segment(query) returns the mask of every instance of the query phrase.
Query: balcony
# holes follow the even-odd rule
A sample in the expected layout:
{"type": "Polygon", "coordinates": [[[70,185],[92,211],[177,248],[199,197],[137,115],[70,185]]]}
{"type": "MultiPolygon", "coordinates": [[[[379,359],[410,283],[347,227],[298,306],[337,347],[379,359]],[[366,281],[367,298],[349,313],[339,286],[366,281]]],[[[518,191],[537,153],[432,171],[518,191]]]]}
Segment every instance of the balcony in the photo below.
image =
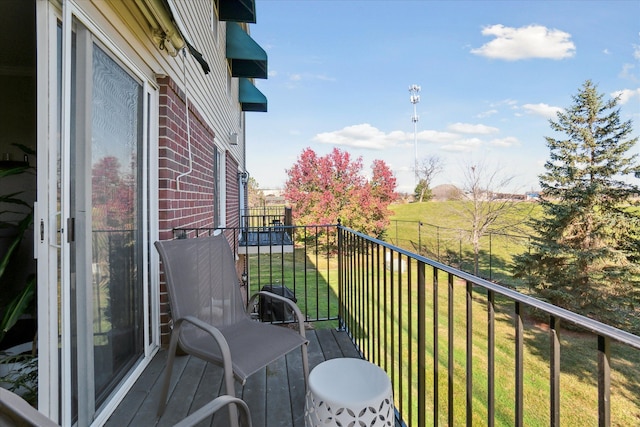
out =
{"type": "MultiPolygon", "coordinates": [[[[267,285],[280,284],[292,290],[309,324],[311,367],[333,357],[362,357],[382,367],[392,379],[398,426],[451,425],[521,426],[530,425],[636,425],[640,419],[640,337],[628,333],[562,309],[338,225],[287,228],[296,248],[288,254],[271,244],[253,254],[238,254],[250,293],[267,285]]],[[[174,420],[195,410],[220,392],[219,370],[188,357],[180,358],[182,365],[166,415],[156,424],[155,384],[161,374],[165,352],[161,350],[107,425],[171,425],[174,420]]],[[[251,408],[255,426],[303,426],[304,387],[295,353],[258,374],[239,392],[251,408]]],[[[194,238],[213,230],[184,230],[176,230],[176,236],[194,238]]],[[[226,229],[228,238],[237,240],[244,230],[226,229]]],[[[212,425],[226,425],[222,414],[212,425]]]]}

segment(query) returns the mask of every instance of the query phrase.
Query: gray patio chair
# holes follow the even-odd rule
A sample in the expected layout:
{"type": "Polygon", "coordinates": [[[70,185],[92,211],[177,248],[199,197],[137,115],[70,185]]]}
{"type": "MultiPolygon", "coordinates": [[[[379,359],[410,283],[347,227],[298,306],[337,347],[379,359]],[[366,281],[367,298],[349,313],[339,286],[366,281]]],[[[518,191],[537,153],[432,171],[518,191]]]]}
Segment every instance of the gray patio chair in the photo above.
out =
{"type": "MultiPolygon", "coordinates": [[[[233,254],[225,237],[221,234],[216,236],[155,242],[155,246],[160,254],[165,275],[173,325],[158,415],[164,413],[177,345],[186,353],[224,367],[225,394],[235,396],[234,377],[243,385],[250,375],[297,348],[301,348],[304,380],[306,385],[309,372],[304,322],[301,311],[293,301],[263,290],[252,296],[246,308],[241,293],[233,254]],[[259,294],[290,305],[297,317],[297,330],[253,320],[248,310],[254,305],[259,294]]],[[[232,420],[238,419],[231,404],[230,415],[232,420]]]]}
{"type": "Polygon", "coordinates": [[[58,427],[58,424],[45,416],[18,395],[1,387],[0,390],[0,426],[14,426],[53,427],[58,427]]]}
{"type": "Polygon", "coordinates": [[[246,403],[239,398],[227,395],[221,395],[205,405],[172,427],[191,427],[203,421],[226,405],[237,406],[241,408],[244,414],[244,418],[246,427],[252,427],[252,423],[249,409],[246,403]]]}
{"type": "MultiPolygon", "coordinates": [[[[60,427],[57,423],[48,418],[33,407],[20,396],[3,388],[0,388],[0,426],[5,427],[60,427]]],[[[176,424],[172,427],[191,427],[202,421],[222,408],[227,405],[234,405],[240,408],[244,414],[245,424],[248,427],[252,427],[252,424],[249,409],[245,402],[236,397],[225,395],[219,396],[176,424]]]]}

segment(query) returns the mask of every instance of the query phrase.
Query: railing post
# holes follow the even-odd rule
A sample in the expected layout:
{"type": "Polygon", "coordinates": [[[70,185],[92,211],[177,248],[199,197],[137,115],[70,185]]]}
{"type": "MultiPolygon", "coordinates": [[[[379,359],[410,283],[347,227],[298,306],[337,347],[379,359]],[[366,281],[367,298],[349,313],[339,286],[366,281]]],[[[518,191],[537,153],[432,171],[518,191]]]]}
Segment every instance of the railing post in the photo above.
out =
{"type": "Polygon", "coordinates": [[[448,275],[448,426],[454,426],[454,276],[450,272],[448,275]]]}
{"type": "MultiPolygon", "coordinates": [[[[434,387],[433,392],[433,425],[437,427],[439,416],[439,339],[439,330],[438,317],[439,313],[438,300],[438,269],[434,267],[432,279],[433,281],[433,287],[432,291],[433,297],[432,303],[433,307],[433,380],[434,387]]],[[[424,282],[424,276],[425,264],[420,261],[419,266],[422,273],[422,277],[419,276],[419,281],[424,282]]],[[[419,329],[419,338],[424,337],[426,331],[419,329]]],[[[419,410],[424,412],[424,402],[420,402],[419,410]]],[[[419,351],[425,352],[425,345],[419,345],[419,351]]],[[[419,320],[424,319],[424,313],[419,313],[419,320]]],[[[426,301],[418,301],[421,306],[425,305],[426,301]]],[[[424,283],[419,283],[422,290],[426,284],[424,283]]],[[[420,421],[418,425],[427,425],[420,421]]]]}
{"type": "Polygon", "coordinates": [[[551,315],[550,320],[550,403],[550,426],[555,427],[560,427],[560,345],[559,336],[560,320],[551,315]]]}
{"type": "Polygon", "coordinates": [[[609,427],[611,423],[610,392],[611,383],[610,374],[610,341],[609,337],[598,335],[598,413],[599,427],[609,427]]]}
{"type": "Polygon", "coordinates": [[[488,379],[487,392],[488,422],[487,426],[492,427],[495,425],[495,293],[489,289],[488,294],[488,305],[487,309],[488,317],[488,360],[487,373],[488,379]]]}
{"type": "Polygon", "coordinates": [[[472,426],[473,422],[473,339],[473,330],[472,326],[473,322],[473,312],[472,308],[473,302],[473,286],[472,282],[467,280],[466,283],[466,330],[467,334],[466,339],[467,352],[466,357],[466,426],[472,426]]]}
{"type": "Polygon", "coordinates": [[[343,279],[343,264],[344,252],[343,231],[341,227],[341,222],[339,219],[336,227],[337,231],[338,259],[338,331],[345,331],[344,314],[343,287],[344,284],[343,279]]]}
{"type": "Polygon", "coordinates": [[[523,397],[523,345],[524,341],[522,308],[522,304],[519,302],[515,302],[515,333],[516,337],[515,344],[515,424],[514,422],[515,427],[523,427],[523,414],[524,410],[523,397]]]}

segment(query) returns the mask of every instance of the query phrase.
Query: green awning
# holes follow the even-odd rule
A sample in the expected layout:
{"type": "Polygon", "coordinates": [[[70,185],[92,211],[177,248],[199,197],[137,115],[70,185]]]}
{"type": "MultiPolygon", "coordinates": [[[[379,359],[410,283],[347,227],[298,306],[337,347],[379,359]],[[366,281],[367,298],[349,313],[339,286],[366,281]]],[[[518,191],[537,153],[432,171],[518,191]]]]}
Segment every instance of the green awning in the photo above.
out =
{"type": "Polygon", "coordinates": [[[248,111],[267,112],[267,99],[263,93],[259,91],[249,79],[245,78],[239,78],[239,101],[242,106],[242,111],[248,111]]]}
{"type": "Polygon", "coordinates": [[[230,64],[232,76],[236,77],[259,78],[267,78],[267,54],[236,22],[227,22],[226,55],[230,64]]]}
{"type": "Polygon", "coordinates": [[[252,23],[256,23],[255,0],[218,0],[219,19],[222,21],[230,21],[252,23]]]}

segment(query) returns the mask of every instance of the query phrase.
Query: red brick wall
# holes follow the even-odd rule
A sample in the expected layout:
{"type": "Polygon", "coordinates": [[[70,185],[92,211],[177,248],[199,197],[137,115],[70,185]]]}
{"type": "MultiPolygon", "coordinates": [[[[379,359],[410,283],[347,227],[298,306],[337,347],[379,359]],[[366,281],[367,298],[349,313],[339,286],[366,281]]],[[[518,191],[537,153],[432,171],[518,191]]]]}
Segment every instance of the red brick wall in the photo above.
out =
{"type": "Polygon", "coordinates": [[[185,112],[185,95],[170,78],[166,77],[160,80],[159,154],[159,239],[164,240],[173,238],[172,229],[179,227],[212,227],[214,223],[214,211],[213,206],[214,189],[213,185],[214,131],[205,124],[195,106],[189,103],[189,115],[190,145],[187,129],[187,120],[185,112]],[[189,144],[191,147],[192,171],[178,180],[181,174],[189,172],[190,165],[189,144]]]}
{"type": "MultiPolygon", "coordinates": [[[[190,139],[187,130],[187,117],[185,111],[185,94],[170,77],[160,78],[159,124],[159,240],[173,239],[173,228],[207,228],[214,227],[216,223],[214,216],[214,132],[204,121],[196,106],[189,103],[189,121],[190,139]],[[181,174],[189,172],[190,166],[189,151],[191,145],[192,171],[178,180],[181,174]]],[[[227,177],[222,177],[221,181],[226,182],[227,210],[227,226],[235,226],[239,225],[238,210],[238,182],[237,177],[238,163],[228,154],[226,163],[227,177]]],[[[170,333],[170,309],[163,275],[161,275],[160,292],[160,314],[161,342],[163,346],[168,345],[170,333]]]]}

